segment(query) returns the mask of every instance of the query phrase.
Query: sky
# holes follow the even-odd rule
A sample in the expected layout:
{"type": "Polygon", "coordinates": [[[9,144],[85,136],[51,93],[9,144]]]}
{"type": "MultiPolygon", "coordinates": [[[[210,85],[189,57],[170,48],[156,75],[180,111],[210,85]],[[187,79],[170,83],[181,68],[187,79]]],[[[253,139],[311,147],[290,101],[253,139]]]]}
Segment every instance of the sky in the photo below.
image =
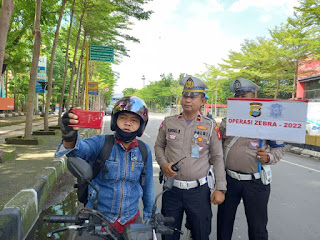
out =
{"type": "Polygon", "coordinates": [[[145,76],[145,85],[161,79],[160,75],[172,73],[176,80],[182,72],[191,75],[200,74],[206,71],[206,65],[215,65],[223,63],[223,59],[227,59],[229,50],[238,51],[245,39],[254,39],[265,36],[269,37],[268,30],[285,23],[288,17],[292,16],[294,11],[293,7],[298,5],[298,0],[154,0],[145,6],[145,9],[154,11],[149,20],[139,21],[135,20],[129,34],[139,39],[140,43],[125,42],[130,57],[124,57],[119,65],[112,64],[113,71],[118,72],[119,76],[115,89],[115,93],[119,93],[126,88],[142,89],[143,85],[142,77],[145,76]]]}

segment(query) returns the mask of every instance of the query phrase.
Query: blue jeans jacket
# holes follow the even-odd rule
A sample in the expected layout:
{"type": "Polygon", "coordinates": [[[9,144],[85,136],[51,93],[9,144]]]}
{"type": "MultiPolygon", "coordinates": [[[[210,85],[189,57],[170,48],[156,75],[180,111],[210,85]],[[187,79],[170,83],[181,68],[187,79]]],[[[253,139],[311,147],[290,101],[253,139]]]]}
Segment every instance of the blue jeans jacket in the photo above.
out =
{"type": "MultiPolygon", "coordinates": [[[[154,189],[153,176],[152,155],[150,147],[146,144],[148,152],[148,157],[146,165],[145,185],[141,186],[140,181],[140,177],[144,164],[139,148],[134,146],[127,153],[122,145],[115,143],[109,157],[105,162],[108,172],[101,171],[92,182],[99,191],[98,200],[98,210],[102,211],[104,215],[109,221],[114,222],[120,216],[119,223],[124,224],[135,216],[139,208],[139,200],[142,196],[143,206],[143,217],[145,221],[150,218],[152,213],[152,209],[154,202],[154,189]]],[[[76,145],[73,149],[65,149],[61,142],[56,151],[55,157],[60,157],[64,155],[78,157],[88,161],[92,165],[97,158],[105,142],[105,135],[97,135],[93,137],[82,140],[78,133],[78,138],[76,145]]],[[[96,196],[96,191],[89,185],[88,203],[85,207],[92,208],[96,196]]]]}

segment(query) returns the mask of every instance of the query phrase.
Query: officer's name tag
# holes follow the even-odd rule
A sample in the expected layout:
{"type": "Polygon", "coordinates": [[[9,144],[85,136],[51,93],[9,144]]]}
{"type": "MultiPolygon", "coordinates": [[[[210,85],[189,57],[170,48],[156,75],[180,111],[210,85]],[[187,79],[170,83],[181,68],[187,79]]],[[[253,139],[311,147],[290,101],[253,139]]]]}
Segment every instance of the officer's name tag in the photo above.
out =
{"type": "Polygon", "coordinates": [[[199,146],[195,145],[192,145],[191,157],[198,158],[199,158],[199,150],[200,152],[199,146]]]}

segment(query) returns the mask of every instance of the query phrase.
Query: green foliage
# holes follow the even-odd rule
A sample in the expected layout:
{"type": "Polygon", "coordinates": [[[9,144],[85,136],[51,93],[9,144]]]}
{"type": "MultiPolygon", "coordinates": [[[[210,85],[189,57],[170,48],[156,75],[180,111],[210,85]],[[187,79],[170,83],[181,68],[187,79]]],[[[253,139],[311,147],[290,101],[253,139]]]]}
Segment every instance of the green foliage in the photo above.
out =
{"type": "Polygon", "coordinates": [[[139,90],[132,88],[125,88],[123,91],[124,96],[135,96],[137,91],[139,90]]]}

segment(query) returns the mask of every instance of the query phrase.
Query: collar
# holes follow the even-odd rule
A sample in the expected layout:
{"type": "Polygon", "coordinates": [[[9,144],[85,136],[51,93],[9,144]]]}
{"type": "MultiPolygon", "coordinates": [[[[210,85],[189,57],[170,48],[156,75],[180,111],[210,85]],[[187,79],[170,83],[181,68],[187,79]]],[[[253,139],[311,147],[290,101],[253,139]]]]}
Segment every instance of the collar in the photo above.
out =
{"type": "Polygon", "coordinates": [[[138,143],[137,139],[134,139],[131,143],[128,148],[124,148],[126,147],[124,146],[122,141],[121,141],[116,138],[115,139],[115,143],[119,144],[123,147],[126,152],[127,152],[131,149],[135,147],[138,147],[138,143]]]}
{"type": "MultiPolygon", "coordinates": [[[[195,119],[196,122],[201,122],[202,121],[202,117],[200,113],[198,113],[197,117],[195,119]]],[[[178,119],[180,119],[184,116],[182,116],[182,112],[178,115],[178,119]]]]}

